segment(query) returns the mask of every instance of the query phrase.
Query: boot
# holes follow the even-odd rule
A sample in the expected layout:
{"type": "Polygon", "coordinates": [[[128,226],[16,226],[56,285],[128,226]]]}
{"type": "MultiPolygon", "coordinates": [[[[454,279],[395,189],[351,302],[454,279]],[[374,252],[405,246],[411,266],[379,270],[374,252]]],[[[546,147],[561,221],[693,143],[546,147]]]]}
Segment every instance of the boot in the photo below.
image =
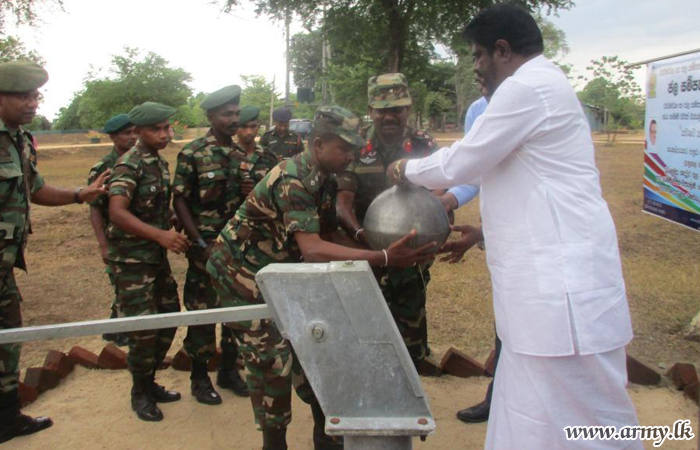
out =
{"type": "Polygon", "coordinates": [[[182,396],[178,392],[170,390],[166,390],[163,386],[158,385],[155,381],[155,370],[149,377],[149,383],[150,381],[149,389],[150,397],[157,403],[168,403],[180,400],[182,396]]]}
{"type": "Polygon", "coordinates": [[[237,349],[231,350],[225,349],[222,354],[220,360],[220,367],[217,376],[216,382],[219,387],[232,390],[237,395],[243,397],[249,397],[249,392],[246,383],[240,376],[237,365],[237,349]]]}
{"type": "Polygon", "coordinates": [[[29,435],[45,429],[51,427],[53,423],[51,419],[47,417],[40,417],[34,418],[20,413],[19,404],[19,395],[17,390],[0,395],[0,443],[8,441],[15,437],[29,435]]]}
{"type": "Polygon", "coordinates": [[[222,403],[222,400],[220,396],[213,387],[207,371],[207,363],[192,360],[191,378],[191,392],[198,402],[209,405],[217,405],[222,403]]]}
{"type": "Polygon", "coordinates": [[[132,408],[136,413],[139,419],[146,421],[160,421],[163,419],[163,415],[161,411],[157,406],[155,401],[151,396],[151,387],[152,379],[148,376],[132,374],[133,380],[133,386],[131,392],[131,402],[132,408]]]}
{"type": "Polygon", "coordinates": [[[271,428],[263,427],[263,445],[262,450],[287,450],[286,436],[287,428],[271,428]]]}
{"type": "Polygon", "coordinates": [[[336,437],[327,435],[325,432],[325,415],[320,405],[315,398],[310,404],[314,423],[313,438],[314,446],[314,450],[343,450],[344,446],[343,439],[341,436],[336,437]]]}

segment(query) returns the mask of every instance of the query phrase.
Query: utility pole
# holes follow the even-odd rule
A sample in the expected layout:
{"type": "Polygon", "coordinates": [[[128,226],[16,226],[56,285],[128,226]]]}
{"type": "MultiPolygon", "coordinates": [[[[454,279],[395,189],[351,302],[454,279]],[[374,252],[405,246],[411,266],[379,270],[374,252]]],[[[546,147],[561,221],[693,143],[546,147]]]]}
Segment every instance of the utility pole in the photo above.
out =
{"type": "Polygon", "coordinates": [[[286,45],[286,54],[285,58],[286,62],[286,70],[285,93],[285,105],[288,106],[290,105],[290,25],[291,17],[290,13],[289,4],[287,4],[285,14],[285,23],[286,45]]]}
{"type": "Polygon", "coordinates": [[[269,128],[267,129],[272,129],[273,123],[273,112],[274,108],[275,90],[275,76],[273,75],[272,87],[271,92],[270,110],[269,119],[269,128]]]}

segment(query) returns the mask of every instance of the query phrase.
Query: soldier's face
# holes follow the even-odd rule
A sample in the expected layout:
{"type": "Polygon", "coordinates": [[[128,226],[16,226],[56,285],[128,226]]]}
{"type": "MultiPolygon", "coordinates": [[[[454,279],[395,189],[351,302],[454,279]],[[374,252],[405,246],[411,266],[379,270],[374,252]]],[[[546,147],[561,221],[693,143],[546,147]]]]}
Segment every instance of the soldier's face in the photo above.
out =
{"type": "Polygon", "coordinates": [[[227,136],[233,136],[236,132],[239,125],[238,121],[239,117],[240,107],[238,104],[227,104],[208,112],[207,116],[212,127],[216,131],[227,136]]]}
{"type": "Polygon", "coordinates": [[[113,142],[118,151],[124,152],[132,148],[136,143],[138,137],[135,126],[130,126],[116,133],[110,134],[110,138],[113,142]]]}
{"type": "Polygon", "coordinates": [[[275,132],[279,135],[284,135],[288,132],[289,128],[289,122],[283,122],[275,121],[274,124],[275,132]]]}
{"type": "Polygon", "coordinates": [[[167,146],[171,139],[170,135],[171,131],[171,126],[168,120],[162,122],[152,126],[142,127],[136,127],[140,142],[147,147],[154,150],[159,150],[163,149],[167,146]]]}
{"type": "Polygon", "coordinates": [[[313,141],[313,148],[322,170],[326,173],[338,173],[342,172],[353,162],[356,152],[356,148],[344,140],[338,137],[323,139],[316,137],[313,141]]]}
{"type": "Polygon", "coordinates": [[[247,145],[250,145],[255,142],[255,139],[258,134],[259,128],[260,126],[258,120],[254,120],[248,122],[244,125],[238,128],[236,133],[238,137],[241,141],[247,145]]]}
{"type": "Polygon", "coordinates": [[[406,106],[401,107],[383,108],[370,108],[370,117],[373,122],[375,129],[384,140],[391,140],[402,136],[409,116],[410,107],[406,106]]]}
{"type": "Polygon", "coordinates": [[[39,91],[35,89],[31,91],[20,93],[4,93],[0,94],[0,116],[6,124],[12,127],[16,127],[30,123],[35,116],[38,108],[40,95],[39,91]]]}

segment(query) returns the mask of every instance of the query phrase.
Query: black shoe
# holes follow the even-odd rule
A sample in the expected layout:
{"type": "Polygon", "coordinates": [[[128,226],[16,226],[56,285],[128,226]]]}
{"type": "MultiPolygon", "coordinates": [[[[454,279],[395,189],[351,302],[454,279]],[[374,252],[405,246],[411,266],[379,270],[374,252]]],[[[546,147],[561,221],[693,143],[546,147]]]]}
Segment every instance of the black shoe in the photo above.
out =
{"type": "Polygon", "coordinates": [[[486,401],[482,401],[482,402],[469,408],[460,411],[456,414],[458,419],[464,422],[469,423],[480,423],[488,421],[489,417],[490,407],[490,403],[486,401]]]}
{"type": "Polygon", "coordinates": [[[287,450],[288,448],[286,440],[286,436],[287,428],[263,428],[263,445],[262,450],[287,450]]]}
{"type": "Polygon", "coordinates": [[[23,414],[19,414],[11,425],[6,427],[3,425],[0,429],[0,443],[5,442],[15,437],[29,435],[51,427],[53,423],[51,419],[47,417],[39,417],[33,418],[23,414]]]}
{"type": "Polygon", "coordinates": [[[217,405],[222,403],[222,399],[218,393],[213,387],[211,381],[208,376],[205,378],[196,378],[191,380],[191,391],[193,395],[199,403],[210,405],[217,405]]]}
{"type": "Polygon", "coordinates": [[[315,400],[310,403],[314,423],[313,436],[314,450],[344,450],[344,442],[342,436],[330,436],[325,433],[325,415],[317,400],[315,400]]]}
{"type": "Polygon", "coordinates": [[[131,392],[131,402],[132,408],[136,413],[139,419],[146,421],[160,421],[163,419],[163,415],[161,411],[157,406],[155,401],[151,394],[152,389],[151,388],[152,381],[149,376],[144,377],[142,376],[133,375],[133,384],[131,392]]]}
{"type": "Polygon", "coordinates": [[[240,376],[237,370],[218,370],[216,383],[219,387],[232,390],[237,395],[243,397],[249,397],[249,391],[246,383],[240,376]]]}
{"type": "Polygon", "coordinates": [[[153,400],[158,403],[168,403],[177,401],[181,399],[181,394],[175,391],[167,390],[153,381],[152,380],[150,388],[150,394],[153,400]]]}

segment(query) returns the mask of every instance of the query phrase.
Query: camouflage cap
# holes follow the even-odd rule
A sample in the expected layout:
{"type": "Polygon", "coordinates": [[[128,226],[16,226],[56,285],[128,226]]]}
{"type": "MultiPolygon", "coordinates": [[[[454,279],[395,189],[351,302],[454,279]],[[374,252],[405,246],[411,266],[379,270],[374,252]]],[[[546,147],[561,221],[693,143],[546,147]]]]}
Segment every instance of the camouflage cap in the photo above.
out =
{"type": "Polygon", "coordinates": [[[128,114],[129,121],[137,126],[152,126],[164,121],[176,113],[176,109],[169,106],[153,102],[146,102],[133,108],[128,114]]]}
{"type": "Polygon", "coordinates": [[[400,73],[390,73],[372,77],[368,80],[368,103],[371,108],[388,108],[404,106],[410,106],[412,103],[408,87],[408,83],[405,76],[400,73]]]}
{"type": "Polygon", "coordinates": [[[363,147],[366,143],[365,139],[360,136],[360,119],[349,111],[338,106],[321,106],[316,110],[313,123],[313,132],[319,132],[332,133],[354,146],[359,147],[363,147]]]}
{"type": "Polygon", "coordinates": [[[244,126],[248,122],[255,120],[257,120],[259,115],[261,111],[259,107],[247,105],[240,109],[239,118],[239,122],[238,120],[240,126],[244,126]]]}
{"type": "Polygon", "coordinates": [[[230,85],[213,92],[204,98],[200,103],[201,108],[207,111],[229,103],[238,104],[240,100],[241,88],[237,85],[230,85]]]}
{"type": "Polygon", "coordinates": [[[34,62],[26,61],[14,61],[0,64],[0,92],[18,93],[31,91],[39,88],[45,84],[48,80],[48,73],[40,66],[34,62]]]}
{"type": "Polygon", "coordinates": [[[116,133],[130,126],[133,126],[127,114],[119,114],[110,118],[104,125],[103,132],[109,134],[116,133]]]}

